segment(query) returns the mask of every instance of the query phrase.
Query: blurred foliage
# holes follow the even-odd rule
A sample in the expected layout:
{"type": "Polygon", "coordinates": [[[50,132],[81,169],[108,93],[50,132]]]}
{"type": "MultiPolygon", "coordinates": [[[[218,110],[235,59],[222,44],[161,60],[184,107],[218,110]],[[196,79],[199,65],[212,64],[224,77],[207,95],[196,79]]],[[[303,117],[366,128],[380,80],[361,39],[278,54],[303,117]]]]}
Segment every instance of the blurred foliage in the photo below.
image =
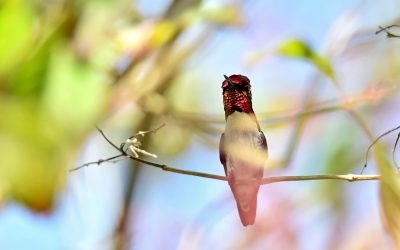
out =
{"type": "Polygon", "coordinates": [[[52,206],[55,196],[65,182],[67,168],[73,163],[74,156],[85,135],[94,125],[105,106],[106,88],[104,75],[90,65],[81,61],[71,43],[71,31],[74,27],[73,17],[78,14],[73,12],[73,7],[68,3],[44,5],[40,2],[28,2],[20,0],[12,0],[2,3],[0,10],[0,94],[0,147],[2,153],[0,159],[0,197],[3,201],[13,199],[22,203],[37,211],[48,211],[52,206]]]}
{"type": "MultiPolygon", "coordinates": [[[[324,140],[324,151],[326,155],[322,157],[325,161],[322,166],[321,172],[329,174],[332,173],[350,173],[356,171],[362,157],[359,153],[362,149],[355,147],[354,143],[357,139],[359,135],[350,122],[343,122],[337,127],[333,129],[325,131],[326,137],[324,140]],[[339,140],[336,134],[337,131],[343,131],[343,134],[341,135],[339,140]]],[[[345,229],[348,225],[345,222],[349,220],[348,208],[349,194],[345,191],[350,188],[349,183],[335,181],[319,182],[315,184],[316,188],[315,189],[318,196],[319,200],[328,204],[331,214],[330,219],[333,230],[331,230],[329,240],[326,245],[328,249],[336,249],[338,241],[343,238],[345,229]]]]}
{"type": "Polygon", "coordinates": [[[383,217],[385,222],[386,227],[391,235],[398,249],[400,246],[400,179],[399,175],[395,173],[385,153],[384,147],[377,143],[375,151],[375,157],[377,166],[382,177],[382,180],[380,184],[380,195],[381,197],[383,217]]]}
{"type": "Polygon", "coordinates": [[[3,75],[10,71],[17,66],[19,62],[27,51],[28,49],[29,43],[32,38],[31,31],[33,27],[34,14],[32,8],[28,5],[24,4],[23,1],[16,1],[7,1],[2,4],[0,11],[0,37],[3,37],[0,41],[0,47],[2,51],[0,55],[0,73],[3,75]]]}
{"type": "MultiPolygon", "coordinates": [[[[330,142],[335,139],[333,133],[331,136],[327,136],[330,141],[327,146],[330,149],[326,152],[327,156],[323,158],[326,159],[322,172],[327,173],[336,173],[334,172],[345,173],[352,172],[353,167],[357,166],[361,159],[360,154],[359,156],[358,151],[354,150],[354,146],[353,143],[356,137],[354,131],[346,130],[342,140],[339,141],[334,144],[330,142]]],[[[321,195],[321,199],[325,200],[331,204],[334,211],[341,213],[345,207],[346,197],[343,196],[346,183],[344,182],[328,181],[330,182],[322,182],[317,185],[319,186],[318,191],[319,195],[321,195]]],[[[344,130],[346,128],[341,128],[344,130]]]]}

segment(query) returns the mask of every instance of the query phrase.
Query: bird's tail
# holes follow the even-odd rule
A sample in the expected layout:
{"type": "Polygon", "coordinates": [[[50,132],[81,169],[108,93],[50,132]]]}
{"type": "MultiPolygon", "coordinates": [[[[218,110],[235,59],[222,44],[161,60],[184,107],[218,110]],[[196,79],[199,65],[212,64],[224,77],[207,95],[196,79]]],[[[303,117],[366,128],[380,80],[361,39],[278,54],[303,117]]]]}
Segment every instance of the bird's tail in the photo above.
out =
{"type": "Polygon", "coordinates": [[[257,206],[257,198],[253,198],[255,199],[252,199],[250,206],[248,210],[244,210],[240,205],[237,201],[237,206],[240,218],[243,225],[244,226],[253,225],[255,222],[257,206]]]}
{"type": "Polygon", "coordinates": [[[234,195],[236,201],[239,214],[241,221],[244,226],[253,225],[255,221],[257,206],[257,196],[259,188],[259,184],[253,184],[241,185],[231,185],[231,188],[234,195]]]}

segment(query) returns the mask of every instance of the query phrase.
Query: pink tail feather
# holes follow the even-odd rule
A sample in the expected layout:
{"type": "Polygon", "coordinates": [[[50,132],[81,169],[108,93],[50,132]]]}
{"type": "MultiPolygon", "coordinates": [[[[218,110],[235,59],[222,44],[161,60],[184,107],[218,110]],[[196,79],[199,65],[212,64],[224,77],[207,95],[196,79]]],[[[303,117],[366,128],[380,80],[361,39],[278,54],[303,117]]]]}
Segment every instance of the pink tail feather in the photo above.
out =
{"type": "Polygon", "coordinates": [[[250,208],[248,211],[244,211],[240,206],[238,202],[237,201],[237,206],[240,218],[243,225],[244,226],[253,225],[255,222],[257,206],[257,198],[255,195],[255,198],[251,200],[250,208]]]}
{"type": "Polygon", "coordinates": [[[259,189],[259,183],[253,183],[249,185],[238,185],[233,182],[229,182],[231,189],[237,204],[237,207],[241,221],[244,226],[253,225],[255,222],[257,206],[257,196],[259,189]]]}

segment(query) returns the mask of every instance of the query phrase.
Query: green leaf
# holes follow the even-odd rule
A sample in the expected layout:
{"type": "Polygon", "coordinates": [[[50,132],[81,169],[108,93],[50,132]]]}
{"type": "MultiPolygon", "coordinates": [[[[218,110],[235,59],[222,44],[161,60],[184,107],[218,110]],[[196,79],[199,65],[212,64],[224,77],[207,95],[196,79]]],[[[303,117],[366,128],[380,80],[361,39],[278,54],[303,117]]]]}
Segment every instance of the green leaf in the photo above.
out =
{"type": "Polygon", "coordinates": [[[280,55],[290,57],[300,58],[307,59],[311,59],[314,53],[308,45],[302,41],[294,39],[293,40],[289,40],[284,42],[279,46],[278,51],[280,55]]]}
{"type": "Polygon", "coordinates": [[[335,81],[335,77],[333,69],[328,59],[318,54],[314,51],[312,49],[309,45],[304,42],[300,40],[295,39],[291,39],[284,42],[278,47],[277,51],[280,55],[288,57],[303,59],[308,61],[314,65],[318,69],[328,77],[335,81]]]}
{"type": "Polygon", "coordinates": [[[312,58],[311,56],[311,61],[316,68],[317,68],[327,76],[333,80],[335,80],[335,77],[333,69],[328,59],[324,57],[322,57],[316,54],[314,54],[312,58]]]}
{"type": "Polygon", "coordinates": [[[30,4],[21,0],[10,0],[1,3],[0,10],[0,75],[4,74],[12,69],[21,61],[23,57],[28,51],[28,45],[30,44],[32,36],[33,16],[30,4]]]}

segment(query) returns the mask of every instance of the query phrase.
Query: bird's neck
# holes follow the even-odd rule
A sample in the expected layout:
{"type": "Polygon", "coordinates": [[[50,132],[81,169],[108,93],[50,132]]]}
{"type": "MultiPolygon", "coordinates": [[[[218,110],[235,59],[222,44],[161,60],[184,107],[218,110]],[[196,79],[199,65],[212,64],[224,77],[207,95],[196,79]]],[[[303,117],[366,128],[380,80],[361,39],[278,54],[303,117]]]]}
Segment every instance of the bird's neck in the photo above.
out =
{"type": "Polygon", "coordinates": [[[239,92],[228,92],[228,91],[223,94],[224,107],[225,111],[225,117],[227,121],[228,117],[229,116],[231,115],[235,112],[239,112],[254,115],[254,111],[253,111],[251,98],[246,95],[246,94],[239,92]]]}

